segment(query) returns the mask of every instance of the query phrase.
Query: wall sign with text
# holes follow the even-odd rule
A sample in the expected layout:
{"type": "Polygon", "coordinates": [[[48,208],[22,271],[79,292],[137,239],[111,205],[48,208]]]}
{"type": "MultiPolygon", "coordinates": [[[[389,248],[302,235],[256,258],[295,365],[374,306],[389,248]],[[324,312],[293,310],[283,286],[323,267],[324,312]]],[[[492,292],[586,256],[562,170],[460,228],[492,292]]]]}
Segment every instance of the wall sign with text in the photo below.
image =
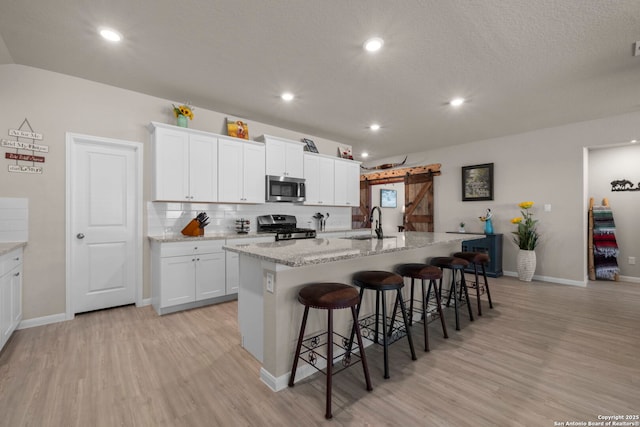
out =
{"type": "Polygon", "coordinates": [[[43,140],[43,135],[34,131],[26,117],[18,129],[8,129],[9,139],[0,138],[0,145],[8,150],[5,154],[5,158],[15,162],[8,165],[8,172],[23,173],[42,174],[43,170],[42,166],[36,165],[45,163],[45,157],[40,155],[36,155],[36,153],[49,153],[49,147],[38,142],[43,140]]]}

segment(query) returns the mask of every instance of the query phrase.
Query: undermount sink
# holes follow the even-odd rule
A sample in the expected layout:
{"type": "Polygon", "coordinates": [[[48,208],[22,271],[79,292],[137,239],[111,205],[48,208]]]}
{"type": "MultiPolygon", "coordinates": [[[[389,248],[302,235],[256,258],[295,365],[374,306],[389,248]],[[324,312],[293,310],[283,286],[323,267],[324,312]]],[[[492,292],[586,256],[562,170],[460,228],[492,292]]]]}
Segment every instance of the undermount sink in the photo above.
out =
{"type": "MultiPolygon", "coordinates": [[[[377,239],[377,237],[376,236],[366,235],[354,235],[356,236],[352,236],[342,237],[342,239],[359,240],[370,240],[377,239]]],[[[383,239],[394,238],[397,236],[383,236],[383,239]]]]}

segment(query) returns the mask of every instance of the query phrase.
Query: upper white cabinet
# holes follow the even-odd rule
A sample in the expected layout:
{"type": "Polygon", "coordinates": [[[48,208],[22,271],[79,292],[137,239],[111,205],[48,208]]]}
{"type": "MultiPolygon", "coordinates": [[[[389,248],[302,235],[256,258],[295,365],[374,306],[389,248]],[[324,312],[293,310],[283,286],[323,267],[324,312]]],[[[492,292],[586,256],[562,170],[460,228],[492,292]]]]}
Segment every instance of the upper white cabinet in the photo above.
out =
{"type": "Polygon", "coordinates": [[[158,123],[152,123],[152,145],[154,172],[153,200],[166,201],[212,202],[218,201],[218,176],[217,171],[218,157],[217,140],[215,135],[158,123]]]}
{"type": "Polygon", "coordinates": [[[266,153],[266,175],[283,176],[294,178],[304,178],[303,161],[303,149],[305,144],[301,142],[265,135],[264,135],[256,139],[265,143],[266,153]]]}
{"type": "Polygon", "coordinates": [[[334,158],[312,153],[304,153],[304,174],[306,189],[306,196],[305,205],[325,205],[329,206],[334,204],[334,180],[335,182],[334,171],[335,160],[334,158]]]}
{"type": "Polygon", "coordinates": [[[218,201],[232,203],[265,203],[265,144],[230,138],[218,138],[219,151],[218,178],[219,188],[218,201]]]}
{"type": "Polygon", "coordinates": [[[349,160],[336,159],[334,166],[335,177],[334,186],[334,204],[337,206],[359,206],[360,202],[360,162],[349,160]]]}

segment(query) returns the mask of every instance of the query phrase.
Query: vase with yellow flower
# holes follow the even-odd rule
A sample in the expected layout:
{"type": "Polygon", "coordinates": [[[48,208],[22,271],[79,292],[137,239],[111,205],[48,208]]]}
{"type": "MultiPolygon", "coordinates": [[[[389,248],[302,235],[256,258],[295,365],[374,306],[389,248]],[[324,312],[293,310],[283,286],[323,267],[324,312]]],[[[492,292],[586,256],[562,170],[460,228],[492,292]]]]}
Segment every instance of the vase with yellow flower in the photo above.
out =
{"type": "Polygon", "coordinates": [[[518,226],[517,231],[512,232],[514,235],[514,241],[519,248],[517,259],[517,264],[518,278],[523,281],[531,281],[535,271],[537,261],[535,251],[539,238],[539,234],[537,230],[537,220],[533,219],[533,213],[531,212],[534,202],[530,201],[522,202],[518,205],[521,209],[522,216],[514,218],[510,221],[518,226]]]}
{"type": "Polygon", "coordinates": [[[176,117],[177,121],[177,126],[188,128],[188,120],[193,120],[193,108],[187,104],[179,105],[181,106],[176,106],[172,104],[174,116],[176,117]]]}

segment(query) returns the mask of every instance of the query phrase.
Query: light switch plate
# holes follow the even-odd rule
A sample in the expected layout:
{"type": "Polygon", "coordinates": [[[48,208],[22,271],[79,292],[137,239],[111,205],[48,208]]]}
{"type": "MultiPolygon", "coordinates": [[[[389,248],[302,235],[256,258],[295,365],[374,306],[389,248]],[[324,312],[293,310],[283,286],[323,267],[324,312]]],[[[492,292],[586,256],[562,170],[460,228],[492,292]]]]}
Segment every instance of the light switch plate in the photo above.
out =
{"type": "Polygon", "coordinates": [[[544,207],[544,211],[547,212],[551,212],[551,204],[545,204],[544,207]]]}
{"type": "Polygon", "coordinates": [[[266,277],[266,290],[271,293],[275,292],[274,291],[274,283],[275,279],[274,278],[274,274],[270,272],[267,272],[266,277]]]}

